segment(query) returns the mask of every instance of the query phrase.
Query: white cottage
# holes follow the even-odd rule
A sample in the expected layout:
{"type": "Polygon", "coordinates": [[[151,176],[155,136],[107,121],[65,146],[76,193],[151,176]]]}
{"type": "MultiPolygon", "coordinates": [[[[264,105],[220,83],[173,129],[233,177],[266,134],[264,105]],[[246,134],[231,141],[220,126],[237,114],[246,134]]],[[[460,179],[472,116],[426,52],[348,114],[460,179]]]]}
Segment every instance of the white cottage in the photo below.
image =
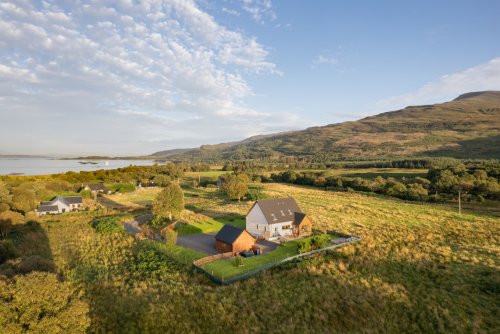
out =
{"type": "Polygon", "coordinates": [[[36,211],[39,216],[49,214],[57,214],[67,212],[76,211],[80,209],[82,205],[83,201],[81,196],[69,196],[61,197],[63,196],[58,196],[51,201],[43,202],[41,204],[36,210],[36,211]]]}
{"type": "Polygon", "coordinates": [[[301,210],[294,199],[290,198],[281,198],[256,201],[249,211],[246,217],[246,229],[249,233],[258,238],[273,239],[282,236],[292,235],[296,237],[307,235],[311,233],[312,225],[311,221],[301,210]]]}

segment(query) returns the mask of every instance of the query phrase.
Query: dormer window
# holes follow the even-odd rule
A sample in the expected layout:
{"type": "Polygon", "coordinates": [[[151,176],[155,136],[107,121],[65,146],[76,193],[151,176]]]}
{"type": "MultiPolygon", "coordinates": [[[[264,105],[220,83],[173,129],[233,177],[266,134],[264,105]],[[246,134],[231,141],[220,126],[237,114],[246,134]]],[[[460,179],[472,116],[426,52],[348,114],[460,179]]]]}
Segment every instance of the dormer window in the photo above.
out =
{"type": "Polygon", "coordinates": [[[291,210],[289,208],[288,211],[289,215],[292,215],[293,214],[291,210]]]}
{"type": "Polygon", "coordinates": [[[278,220],[276,216],[274,215],[276,214],[271,214],[271,217],[273,221],[274,221],[278,220]]]}
{"type": "Polygon", "coordinates": [[[285,217],[285,214],[283,210],[280,210],[283,217],[284,215],[285,217]]]}

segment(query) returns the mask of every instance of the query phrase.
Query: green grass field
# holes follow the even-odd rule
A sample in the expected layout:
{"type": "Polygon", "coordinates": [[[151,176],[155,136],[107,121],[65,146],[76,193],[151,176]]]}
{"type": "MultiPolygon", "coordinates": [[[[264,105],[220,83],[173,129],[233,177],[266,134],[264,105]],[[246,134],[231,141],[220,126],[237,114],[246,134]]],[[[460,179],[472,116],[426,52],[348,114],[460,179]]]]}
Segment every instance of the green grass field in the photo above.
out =
{"type": "Polygon", "coordinates": [[[162,188],[143,188],[129,193],[108,195],[102,196],[105,198],[122,206],[132,208],[144,207],[152,204],[153,201],[161,189],[162,188]]]}
{"type": "MultiPolygon", "coordinates": [[[[237,267],[234,263],[234,259],[223,259],[207,263],[202,266],[207,272],[220,279],[227,279],[250,271],[272,263],[280,261],[284,259],[298,254],[297,247],[298,241],[290,241],[285,244],[280,246],[276,249],[263,255],[246,258],[242,258],[242,265],[237,267]]],[[[302,239],[305,241],[311,239],[311,237],[302,239]]]]}
{"type": "Polygon", "coordinates": [[[209,171],[195,172],[187,172],[186,171],[185,176],[189,178],[196,179],[199,177],[204,178],[209,178],[218,177],[224,174],[231,173],[231,171],[213,170],[209,171]]]}
{"type": "Polygon", "coordinates": [[[218,232],[225,224],[236,226],[241,228],[245,228],[245,218],[241,216],[230,215],[216,218],[211,218],[204,221],[191,221],[187,223],[182,222],[177,224],[176,229],[179,235],[188,235],[200,233],[218,232]]]}

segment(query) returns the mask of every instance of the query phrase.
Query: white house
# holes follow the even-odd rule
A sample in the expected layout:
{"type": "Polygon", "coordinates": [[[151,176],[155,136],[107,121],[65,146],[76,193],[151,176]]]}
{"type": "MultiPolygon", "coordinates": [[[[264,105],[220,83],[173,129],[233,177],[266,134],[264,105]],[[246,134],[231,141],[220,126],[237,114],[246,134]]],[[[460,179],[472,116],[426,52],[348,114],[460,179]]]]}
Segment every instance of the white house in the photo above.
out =
{"type": "Polygon", "coordinates": [[[58,196],[51,201],[42,202],[40,206],[35,210],[39,216],[49,214],[57,214],[67,212],[76,211],[80,209],[82,205],[83,201],[81,196],[68,196],[62,197],[63,196],[58,196]]]}
{"type": "Polygon", "coordinates": [[[283,236],[292,235],[297,237],[307,235],[311,233],[312,224],[310,220],[301,210],[294,199],[290,198],[281,198],[256,201],[249,211],[246,217],[246,229],[249,233],[258,238],[273,239],[283,236]]]}

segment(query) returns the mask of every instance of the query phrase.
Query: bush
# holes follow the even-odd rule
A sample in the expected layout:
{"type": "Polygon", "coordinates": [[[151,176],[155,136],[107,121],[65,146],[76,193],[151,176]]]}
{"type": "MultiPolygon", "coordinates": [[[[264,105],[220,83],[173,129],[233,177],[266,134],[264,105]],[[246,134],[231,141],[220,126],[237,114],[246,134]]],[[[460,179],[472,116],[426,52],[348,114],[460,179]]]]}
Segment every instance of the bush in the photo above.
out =
{"type": "Polygon", "coordinates": [[[165,238],[167,246],[172,247],[176,245],[177,237],[177,232],[173,229],[168,227],[163,230],[164,231],[163,236],[165,238]]]}
{"type": "Polygon", "coordinates": [[[248,200],[255,201],[263,199],[266,199],[268,196],[259,188],[252,188],[254,189],[249,189],[246,195],[246,197],[248,200]]]}
{"type": "Polygon", "coordinates": [[[91,221],[91,226],[99,233],[115,233],[124,232],[124,228],[122,224],[120,223],[121,217],[119,216],[103,216],[105,217],[100,217],[96,218],[91,221]]]}
{"type": "Polygon", "coordinates": [[[308,252],[312,250],[311,240],[309,239],[307,240],[300,240],[297,245],[297,250],[300,254],[308,252]]]}
{"type": "Polygon", "coordinates": [[[312,248],[315,249],[320,249],[325,247],[328,243],[330,239],[328,235],[325,234],[317,236],[313,237],[312,236],[311,242],[312,248]]]}
{"type": "Polygon", "coordinates": [[[155,278],[160,279],[169,276],[172,269],[172,265],[170,259],[165,251],[165,244],[155,244],[154,242],[144,241],[138,244],[130,263],[130,271],[142,278],[155,278]]]}
{"type": "Polygon", "coordinates": [[[235,267],[239,267],[243,265],[243,258],[239,255],[234,258],[233,263],[235,267]]]}

